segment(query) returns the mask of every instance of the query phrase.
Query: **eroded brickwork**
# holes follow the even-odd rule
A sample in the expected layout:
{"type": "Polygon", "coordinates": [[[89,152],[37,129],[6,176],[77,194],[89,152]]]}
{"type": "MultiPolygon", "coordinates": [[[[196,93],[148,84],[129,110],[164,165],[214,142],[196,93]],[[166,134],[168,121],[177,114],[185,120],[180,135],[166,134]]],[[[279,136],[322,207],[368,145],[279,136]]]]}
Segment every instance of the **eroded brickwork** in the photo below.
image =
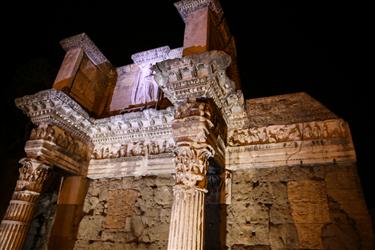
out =
{"type": "Polygon", "coordinates": [[[235,171],[233,175],[232,192],[232,204],[227,207],[227,246],[231,249],[373,249],[374,243],[370,220],[362,194],[359,180],[357,176],[355,165],[326,165],[324,166],[303,166],[270,168],[235,171]]]}
{"type": "Polygon", "coordinates": [[[166,249],[168,241],[168,234],[171,208],[173,199],[172,188],[174,181],[171,175],[154,177],[129,177],[114,179],[105,179],[93,180],[90,184],[87,196],[85,200],[84,211],[86,214],[81,221],[77,238],[75,249],[166,249]]]}

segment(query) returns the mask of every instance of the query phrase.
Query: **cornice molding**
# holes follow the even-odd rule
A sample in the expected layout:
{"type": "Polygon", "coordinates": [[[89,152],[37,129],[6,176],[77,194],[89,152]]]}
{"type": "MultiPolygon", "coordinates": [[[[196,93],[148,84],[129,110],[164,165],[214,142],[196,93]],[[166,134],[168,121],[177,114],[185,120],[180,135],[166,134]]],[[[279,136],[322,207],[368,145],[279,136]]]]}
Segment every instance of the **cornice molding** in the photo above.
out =
{"type": "Polygon", "coordinates": [[[22,97],[15,100],[16,106],[22,110],[31,120],[37,126],[44,124],[55,125],[65,130],[74,136],[91,145],[96,144],[100,145],[118,143],[130,143],[134,141],[145,140],[149,140],[153,138],[163,138],[171,134],[171,125],[174,114],[174,108],[169,108],[162,110],[149,109],[138,112],[127,113],[106,118],[100,119],[91,118],[85,110],[71,98],[63,92],[52,89],[39,92],[35,94],[22,97]]]}
{"type": "Polygon", "coordinates": [[[190,98],[211,98],[222,113],[225,121],[229,128],[233,127],[242,128],[246,126],[248,122],[243,95],[241,91],[235,89],[235,83],[227,76],[226,71],[231,62],[230,56],[222,51],[211,51],[198,54],[191,55],[182,58],[172,59],[157,63],[153,67],[155,80],[166,96],[176,107],[190,98]]]}

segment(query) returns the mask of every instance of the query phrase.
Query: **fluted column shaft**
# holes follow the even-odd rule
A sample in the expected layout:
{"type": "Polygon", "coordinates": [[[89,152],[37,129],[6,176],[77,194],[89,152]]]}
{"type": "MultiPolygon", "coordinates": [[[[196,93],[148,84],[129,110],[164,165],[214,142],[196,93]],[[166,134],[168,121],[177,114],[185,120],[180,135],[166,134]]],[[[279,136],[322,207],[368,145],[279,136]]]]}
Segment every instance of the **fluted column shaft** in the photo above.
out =
{"type": "Polygon", "coordinates": [[[204,237],[204,204],[205,192],[202,190],[193,189],[187,190],[177,186],[174,190],[174,200],[171,217],[169,238],[168,249],[179,249],[183,250],[194,249],[203,249],[204,237]]]}
{"type": "Polygon", "coordinates": [[[50,167],[36,160],[25,158],[20,161],[22,165],[19,170],[20,174],[16,187],[9,205],[0,226],[0,249],[10,249],[14,250],[18,249],[22,249],[24,242],[27,237],[28,232],[35,210],[39,196],[47,179],[48,179],[51,174],[50,167]]]}
{"type": "Polygon", "coordinates": [[[173,134],[176,141],[176,184],[174,188],[174,199],[172,207],[169,235],[168,250],[200,250],[204,248],[204,215],[205,197],[207,185],[207,181],[208,159],[214,155],[214,150],[210,142],[210,131],[214,127],[212,121],[212,110],[209,102],[190,100],[177,108],[173,125],[172,123],[173,134]]]}

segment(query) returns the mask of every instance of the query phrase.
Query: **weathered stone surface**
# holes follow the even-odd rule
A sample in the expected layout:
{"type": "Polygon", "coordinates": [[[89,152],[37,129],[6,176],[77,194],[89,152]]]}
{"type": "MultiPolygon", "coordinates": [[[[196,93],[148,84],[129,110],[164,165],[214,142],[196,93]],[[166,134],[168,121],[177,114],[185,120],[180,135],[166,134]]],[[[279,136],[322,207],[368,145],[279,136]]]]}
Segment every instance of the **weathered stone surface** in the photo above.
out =
{"type": "Polygon", "coordinates": [[[131,177],[93,180],[90,184],[84,207],[85,215],[81,221],[75,249],[165,249],[168,240],[170,213],[172,202],[172,187],[174,183],[171,175],[166,175],[158,177],[154,176],[136,177],[131,177]]]}
{"type": "Polygon", "coordinates": [[[302,181],[294,181],[288,182],[288,199],[291,206],[292,213],[293,219],[297,224],[302,223],[316,223],[323,224],[329,222],[330,220],[327,197],[327,194],[325,188],[325,184],[323,181],[307,180],[302,181]]]}
{"type": "Polygon", "coordinates": [[[247,111],[249,118],[249,127],[260,127],[278,124],[278,125],[321,120],[334,119],[338,117],[320,103],[304,92],[300,93],[296,93],[260,98],[250,99],[246,100],[247,111]]]}
{"type": "Polygon", "coordinates": [[[138,197],[139,193],[133,190],[109,190],[108,193],[107,205],[108,207],[106,216],[104,222],[103,227],[110,229],[116,229],[123,228],[126,222],[126,218],[135,214],[135,202],[138,197]]]}
{"type": "Polygon", "coordinates": [[[373,249],[374,243],[370,221],[364,202],[354,165],[337,165],[289,166],[280,166],[276,168],[267,168],[239,170],[233,172],[232,187],[232,197],[231,204],[227,206],[227,231],[226,246],[230,249],[373,249]]]}

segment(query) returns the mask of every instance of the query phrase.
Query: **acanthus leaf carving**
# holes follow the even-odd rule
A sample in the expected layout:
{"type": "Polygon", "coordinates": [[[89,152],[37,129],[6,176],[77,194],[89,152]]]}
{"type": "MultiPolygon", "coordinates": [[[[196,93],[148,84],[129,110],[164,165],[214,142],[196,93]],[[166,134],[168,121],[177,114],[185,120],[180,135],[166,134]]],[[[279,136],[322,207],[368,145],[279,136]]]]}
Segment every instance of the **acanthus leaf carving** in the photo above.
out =
{"type": "Polygon", "coordinates": [[[31,158],[23,158],[18,162],[23,165],[19,169],[19,174],[20,172],[15,191],[21,191],[26,190],[35,192],[40,193],[46,180],[51,176],[51,167],[43,163],[31,158]]]}
{"type": "Polygon", "coordinates": [[[214,152],[213,148],[209,144],[192,145],[186,144],[188,145],[179,145],[176,149],[176,185],[182,185],[191,188],[195,187],[196,188],[204,190],[206,189],[207,181],[206,175],[208,167],[208,159],[213,156],[214,152]]]}

